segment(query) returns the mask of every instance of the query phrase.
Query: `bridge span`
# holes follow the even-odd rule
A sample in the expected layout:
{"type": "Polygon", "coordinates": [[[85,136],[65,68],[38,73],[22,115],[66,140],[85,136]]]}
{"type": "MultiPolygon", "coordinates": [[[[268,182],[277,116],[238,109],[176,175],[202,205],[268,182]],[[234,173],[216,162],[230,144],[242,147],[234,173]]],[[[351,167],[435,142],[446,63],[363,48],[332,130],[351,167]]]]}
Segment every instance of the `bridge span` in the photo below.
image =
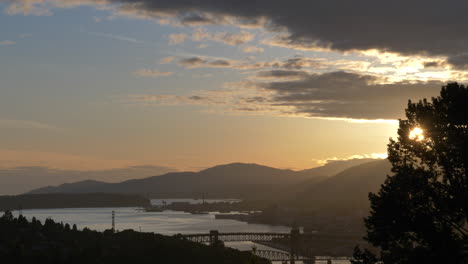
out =
{"type": "Polygon", "coordinates": [[[212,245],[216,245],[220,242],[232,242],[245,241],[260,242],[265,242],[270,247],[274,247],[274,240],[279,239],[285,239],[289,248],[284,248],[284,242],[283,247],[277,246],[284,251],[266,250],[257,250],[255,247],[252,251],[253,254],[267,259],[271,261],[277,261],[288,262],[293,264],[297,261],[302,261],[305,263],[315,263],[319,262],[321,263],[325,262],[330,264],[335,260],[349,260],[352,258],[344,257],[340,258],[325,256],[322,257],[318,256],[301,256],[300,251],[301,235],[298,228],[293,228],[290,233],[266,233],[244,232],[235,232],[221,233],[216,230],[212,230],[208,233],[198,234],[190,234],[180,235],[181,238],[187,240],[200,243],[208,243],[212,245]]]}
{"type": "Polygon", "coordinates": [[[221,233],[216,230],[212,230],[207,234],[193,234],[181,235],[182,238],[191,241],[201,243],[208,243],[212,245],[218,244],[221,240],[223,242],[246,241],[259,242],[272,241],[275,239],[287,239],[290,245],[289,253],[277,251],[269,251],[259,250],[259,253],[271,260],[278,260],[282,261],[289,260],[291,264],[294,264],[296,260],[299,260],[299,240],[300,232],[298,228],[293,228],[290,233],[253,233],[249,232],[221,233]]]}
{"type": "Polygon", "coordinates": [[[194,234],[182,235],[183,238],[194,242],[204,243],[208,243],[212,244],[216,241],[230,242],[245,241],[271,241],[275,239],[281,238],[286,239],[290,239],[291,235],[290,233],[248,233],[242,232],[224,233],[220,233],[217,231],[213,230],[206,234],[194,234]]]}

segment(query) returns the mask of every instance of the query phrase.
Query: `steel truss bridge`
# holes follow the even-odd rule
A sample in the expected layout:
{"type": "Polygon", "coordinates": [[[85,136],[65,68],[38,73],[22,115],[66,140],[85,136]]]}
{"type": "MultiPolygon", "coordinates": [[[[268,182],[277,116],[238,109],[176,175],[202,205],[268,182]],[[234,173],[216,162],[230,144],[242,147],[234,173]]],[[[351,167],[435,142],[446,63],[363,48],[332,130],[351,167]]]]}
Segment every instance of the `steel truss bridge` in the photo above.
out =
{"type": "Polygon", "coordinates": [[[290,252],[266,250],[254,250],[253,254],[266,258],[273,261],[290,261],[291,264],[294,264],[296,260],[305,259],[299,257],[297,253],[299,236],[300,234],[298,229],[294,229],[289,233],[247,233],[243,232],[229,233],[221,233],[216,230],[212,230],[207,234],[200,234],[180,235],[183,239],[201,243],[207,243],[214,245],[220,242],[250,241],[255,242],[270,242],[276,239],[284,239],[289,241],[291,245],[290,252]]]}
{"type": "Polygon", "coordinates": [[[184,239],[200,243],[212,243],[215,241],[231,242],[244,241],[271,241],[279,238],[288,239],[292,238],[290,233],[218,233],[213,231],[208,234],[195,234],[181,235],[184,239]]]}
{"type": "MultiPolygon", "coordinates": [[[[237,242],[241,241],[264,242],[274,242],[275,239],[281,239],[288,240],[290,245],[289,252],[269,250],[261,250],[253,249],[252,253],[260,257],[266,258],[271,261],[279,261],[286,262],[288,261],[293,264],[297,261],[308,261],[308,263],[316,263],[316,261],[326,261],[331,264],[333,260],[350,260],[351,258],[344,257],[340,258],[325,256],[312,256],[308,257],[300,256],[299,251],[299,247],[301,236],[298,229],[292,229],[290,233],[255,233],[253,232],[249,233],[243,232],[221,233],[216,230],[212,230],[208,233],[198,234],[192,234],[180,235],[181,238],[187,240],[200,243],[208,243],[212,245],[216,244],[219,242],[237,242]]],[[[273,245],[267,245],[271,247],[276,247],[273,245]]]]}

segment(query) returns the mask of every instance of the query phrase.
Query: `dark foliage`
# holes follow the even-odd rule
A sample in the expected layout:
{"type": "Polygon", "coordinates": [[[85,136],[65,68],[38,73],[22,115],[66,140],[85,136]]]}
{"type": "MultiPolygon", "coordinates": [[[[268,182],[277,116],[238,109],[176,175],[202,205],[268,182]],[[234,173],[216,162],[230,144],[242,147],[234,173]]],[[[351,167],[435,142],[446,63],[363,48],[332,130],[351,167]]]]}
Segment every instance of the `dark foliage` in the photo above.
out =
{"type": "Polygon", "coordinates": [[[76,263],[99,264],[111,263],[115,264],[122,263],[168,263],[233,264],[252,263],[265,264],[270,262],[255,257],[248,252],[242,252],[221,246],[209,246],[182,240],[176,236],[171,237],[150,233],[142,233],[129,230],[115,233],[110,230],[102,232],[92,231],[86,228],[81,231],[77,230],[75,224],[71,229],[68,224],[56,223],[51,219],[47,219],[44,224],[33,218],[31,222],[22,216],[14,218],[10,212],[6,212],[0,219],[0,255],[3,263],[64,263],[71,264],[76,263]]]}
{"type": "MultiPolygon", "coordinates": [[[[388,147],[389,160],[392,164],[393,175],[388,177],[377,194],[370,194],[371,208],[370,216],[365,221],[368,241],[381,249],[381,260],[385,263],[468,263],[467,255],[468,243],[468,132],[468,88],[453,82],[442,88],[440,96],[431,99],[431,103],[425,99],[415,103],[410,101],[406,110],[407,120],[400,120],[398,141],[390,140],[388,147]],[[420,138],[409,137],[414,128],[419,128],[424,132],[420,138]]],[[[358,256],[363,252],[357,252],[355,256],[359,263],[371,263],[358,256]]]]}

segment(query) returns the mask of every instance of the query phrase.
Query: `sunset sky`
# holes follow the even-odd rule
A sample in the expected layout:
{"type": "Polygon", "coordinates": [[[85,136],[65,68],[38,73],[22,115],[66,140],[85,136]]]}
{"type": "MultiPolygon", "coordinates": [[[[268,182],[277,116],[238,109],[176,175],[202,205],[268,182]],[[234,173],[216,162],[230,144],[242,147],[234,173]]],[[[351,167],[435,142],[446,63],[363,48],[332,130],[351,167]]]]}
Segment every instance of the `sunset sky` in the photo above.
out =
{"type": "Polygon", "coordinates": [[[384,156],[389,137],[395,137],[398,124],[408,100],[435,96],[446,81],[465,81],[468,62],[468,36],[466,32],[466,12],[468,5],[456,1],[456,6],[444,1],[425,1],[423,6],[402,1],[348,1],[284,1],[90,0],[0,0],[0,168],[35,166],[74,170],[101,170],[141,165],[162,166],[177,170],[198,170],[214,165],[235,162],[257,163],[279,168],[302,169],[318,166],[327,160],[384,156]]]}

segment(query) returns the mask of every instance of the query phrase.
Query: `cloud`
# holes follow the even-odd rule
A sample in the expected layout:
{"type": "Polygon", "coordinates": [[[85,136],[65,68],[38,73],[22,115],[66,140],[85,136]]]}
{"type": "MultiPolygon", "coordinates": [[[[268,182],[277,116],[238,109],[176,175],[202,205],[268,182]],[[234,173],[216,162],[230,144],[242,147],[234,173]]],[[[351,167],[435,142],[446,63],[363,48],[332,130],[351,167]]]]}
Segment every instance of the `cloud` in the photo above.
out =
{"type": "Polygon", "coordinates": [[[446,63],[442,61],[427,61],[423,63],[424,68],[437,68],[446,66],[446,63]]]}
{"type": "Polygon", "coordinates": [[[167,56],[169,57],[165,57],[161,59],[160,59],[159,63],[162,64],[167,64],[172,62],[176,59],[175,58],[174,56],[167,56]]]}
{"type": "Polygon", "coordinates": [[[6,12],[10,14],[25,14],[50,15],[52,8],[59,8],[93,4],[101,8],[113,9],[115,14],[157,19],[170,23],[177,22],[182,25],[233,24],[243,27],[255,26],[264,28],[282,36],[275,42],[287,47],[312,49],[316,48],[342,51],[365,50],[374,49],[408,55],[446,56],[452,66],[462,69],[468,64],[468,35],[459,33],[466,29],[465,11],[468,7],[468,2],[460,1],[447,3],[442,1],[430,0],[420,3],[401,0],[389,1],[384,3],[371,0],[363,0],[358,2],[345,0],[315,1],[300,0],[294,1],[269,1],[265,0],[255,1],[241,0],[234,3],[227,3],[223,1],[202,0],[196,1],[172,0],[153,1],[149,0],[72,0],[68,1],[48,0],[10,0],[6,12]]]}
{"type": "Polygon", "coordinates": [[[254,46],[247,46],[243,48],[243,51],[247,53],[260,53],[264,52],[264,49],[260,47],[254,46]]]}
{"type": "Polygon", "coordinates": [[[173,72],[162,72],[158,70],[154,69],[140,69],[132,73],[136,76],[145,77],[152,77],[169,76],[175,73],[173,72]]]}
{"type": "Polygon", "coordinates": [[[213,39],[218,42],[222,42],[229,45],[241,45],[251,41],[254,39],[254,35],[246,31],[242,31],[238,34],[236,34],[224,32],[215,34],[213,39]]]}
{"type": "Polygon", "coordinates": [[[15,45],[16,43],[15,41],[7,40],[2,40],[4,41],[0,41],[0,46],[6,46],[15,45]]]}
{"type": "Polygon", "coordinates": [[[342,158],[334,157],[326,159],[320,160],[316,160],[316,161],[319,165],[323,165],[332,163],[336,164],[337,163],[343,163],[349,161],[360,162],[358,161],[362,160],[362,162],[369,162],[376,159],[387,159],[388,156],[387,153],[373,153],[369,154],[357,154],[342,158]]]}
{"type": "Polygon", "coordinates": [[[244,67],[248,67],[248,65],[236,60],[226,59],[221,59],[210,60],[200,57],[191,57],[189,58],[184,58],[180,60],[179,60],[178,64],[183,67],[188,68],[224,68],[243,69],[244,67]]]}
{"type": "Polygon", "coordinates": [[[290,58],[282,61],[278,60],[270,61],[237,60],[225,58],[207,58],[199,56],[192,56],[194,57],[183,58],[179,60],[178,64],[183,67],[188,68],[228,68],[240,70],[251,70],[269,68],[284,68],[289,69],[314,68],[318,68],[322,66],[320,60],[313,59],[301,57],[290,58]]]}
{"type": "Polygon", "coordinates": [[[283,67],[289,69],[299,69],[307,67],[318,67],[321,62],[318,61],[313,59],[302,57],[297,57],[293,58],[290,58],[283,62],[277,65],[277,67],[283,67]]]}
{"type": "Polygon", "coordinates": [[[304,71],[290,70],[272,70],[268,71],[262,71],[258,73],[253,77],[260,79],[280,79],[299,78],[303,78],[309,76],[308,72],[304,71]]]}
{"type": "Polygon", "coordinates": [[[28,38],[33,36],[33,34],[31,33],[23,33],[18,35],[20,36],[18,37],[23,38],[28,38]]]}
{"type": "Polygon", "coordinates": [[[199,28],[193,32],[192,36],[192,40],[197,41],[202,41],[206,40],[218,42],[233,46],[240,45],[247,43],[251,41],[255,38],[255,35],[251,33],[244,30],[238,33],[223,32],[211,33],[203,29],[199,28]]]}
{"type": "Polygon", "coordinates": [[[200,65],[204,64],[206,61],[205,59],[198,57],[193,57],[189,58],[185,58],[180,60],[178,64],[185,67],[190,68],[197,67],[200,65]]]}
{"type": "Polygon", "coordinates": [[[199,91],[186,96],[164,95],[136,95],[131,97],[130,101],[148,104],[165,105],[196,105],[211,108],[214,112],[229,113],[239,113],[259,115],[294,116],[346,121],[358,123],[396,123],[395,119],[404,118],[404,109],[409,99],[416,100],[437,96],[443,83],[438,81],[385,83],[385,79],[374,76],[347,72],[311,73],[305,71],[289,70],[259,71],[253,78],[238,82],[225,84],[225,90],[211,91],[199,91]]]}
{"type": "Polygon", "coordinates": [[[187,37],[187,35],[185,34],[170,34],[169,37],[169,44],[171,45],[175,45],[183,43],[187,37]]]}
{"type": "Polygon", "coordinates": [[[294,114],[306,115],[311,117],[365,119],[397,119],[403,117],[403,111],[409,98],[415,100],[437,96],[443,83],[438,81],[420,82],[412,82],[384,83],[385,80],[374,76],[339,71],[320,74],[308,74],[301,79],[293,80],[256,83],[257,87],[276,92],[272,99],[272,104],[294,107],[294,114]]]}
{"type": "Polygon", "coordinates": [[[89,34],[96,36],[103,37],[116,40],[128,42],[132,43],[136,43],[141,44],[145,42],[138,40],[134,38],[124,36],[120,35],[111,34],[107,33],[95,32],[86,32],[89,34]]]}

